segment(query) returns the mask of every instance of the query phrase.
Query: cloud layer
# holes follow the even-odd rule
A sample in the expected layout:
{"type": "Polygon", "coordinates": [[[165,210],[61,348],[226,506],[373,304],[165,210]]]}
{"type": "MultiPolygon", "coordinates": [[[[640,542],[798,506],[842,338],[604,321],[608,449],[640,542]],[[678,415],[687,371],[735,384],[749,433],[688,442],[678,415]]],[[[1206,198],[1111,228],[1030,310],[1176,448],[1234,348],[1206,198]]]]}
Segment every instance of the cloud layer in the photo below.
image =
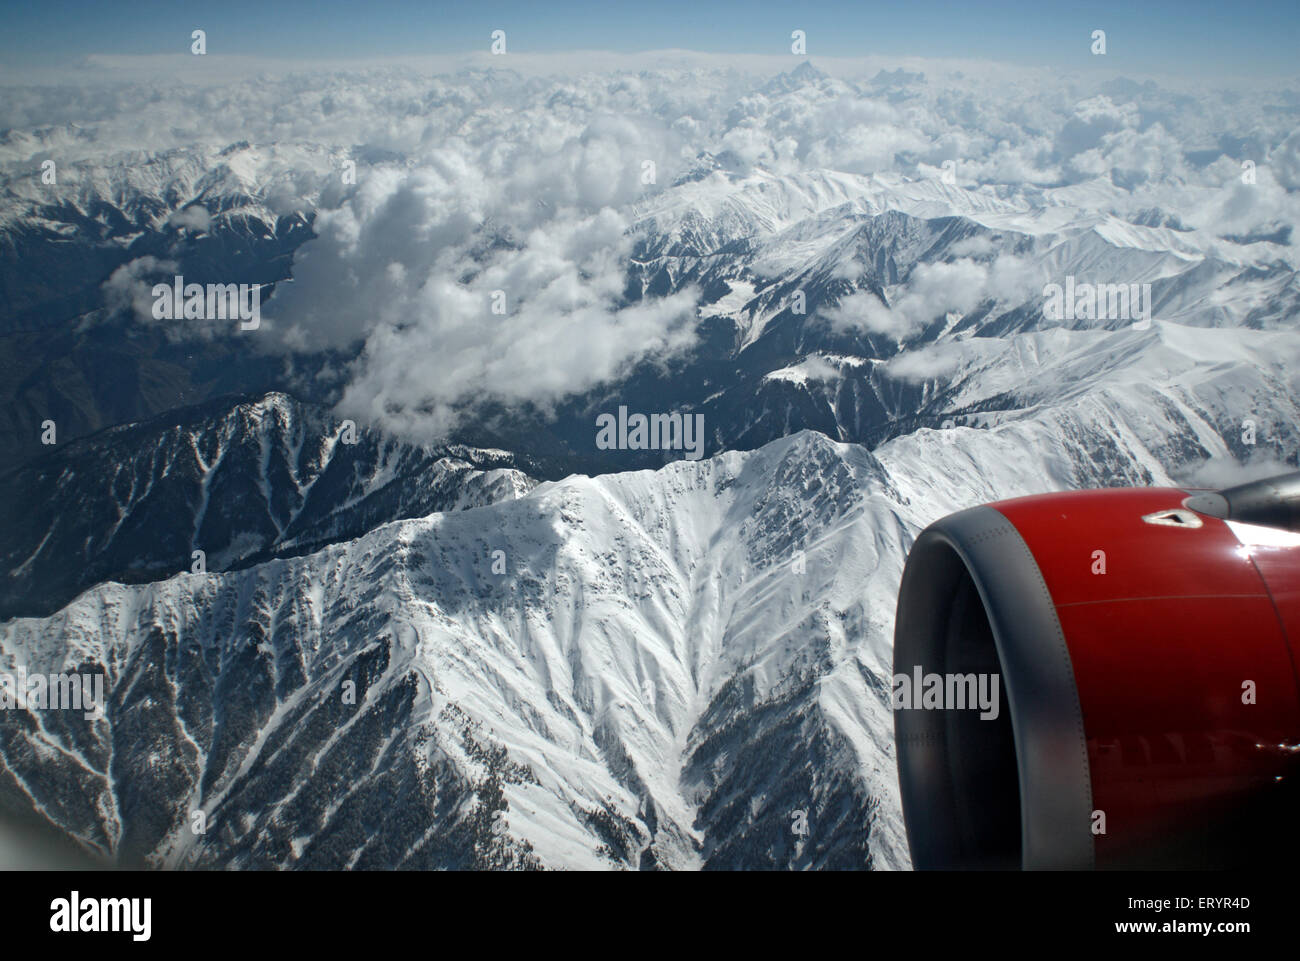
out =
{"type": "MultiPolygon", "coordinates": [[[[786,73],[755,61],[704,63],[668,57],[643,70],[620,69],[613,59],[588,72],[473,68],[434,77],[409,69],[328,70],[182,84],[141,78],[62,87],[10,87],[0,109],[0,160],[15,210],[46,197],[38,183],[41,159],[57,159],[64,190],[86,197],[108,169],[167,159],[173,174],[192,156],[203,160],[186,182],[194,191],[247,195],[274,215],[314,212],[317,238],[299,248],[292,273],[263,311],[266,348],[291,352],[358,347],[341,409],[430,440],[452,427],[459,409],[486,400],[545,406],[692,345],[699,291],[642,299],[627,293],[628,268],[642,211],[683,180],[716,187],[721,205],[732,182],[756,170],[783,176],[826,170],[941,181],[968,195],[1038,207],[1046,220],[1059,203],[1229,239],[1285,238],[1300,220],[1300,96],[1287,87],[1222,89],[1093,75],[1076,77],[990,66],[932,63],[886,72],[881,63],[835,64],[834,76],[785,60],[786,73]],[[702,157],[726,175],[701,173],[702,157]]],[[[947,312],[964,313],[987,299],[1025,300],[1044,280],[979,237],[948,263],[921,264],[886,303],[863,291],[824,313],[833,325],[902,339],[947,312]]],[[[104,286],[109,307],[147,313],[139,290],[166,264],[149,258],[121,267],[104,286]]],[[[191,232],[206,231],[221,209],[183,196],[169,223],[191,232]]],[[[1279,245],[1276,256],[1294,264],[1293,248],[1279,245]]]]}

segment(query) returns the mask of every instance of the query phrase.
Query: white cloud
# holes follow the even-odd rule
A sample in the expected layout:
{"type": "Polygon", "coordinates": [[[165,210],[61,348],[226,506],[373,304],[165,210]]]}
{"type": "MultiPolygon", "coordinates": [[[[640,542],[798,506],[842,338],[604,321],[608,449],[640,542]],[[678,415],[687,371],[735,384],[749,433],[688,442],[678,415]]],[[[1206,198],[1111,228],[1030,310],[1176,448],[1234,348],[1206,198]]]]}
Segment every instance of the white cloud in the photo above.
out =
{"type": "MultiPolygon", "coordinates": [[[[932,344],[920,349],[902,353],[889,360],[885,366],[886,373],[901,380],[917,383],[929,380],[950,378],[963,366],[987,348],[973,341],[951,341],[937,344],[932,344]]],[[[999,343],[994,345],[998,350],[1003,346],[999,343]]]]}
{"type": "Polygon", "coordinates": [[[1300,130],[1295,130],[1270,154],[1269,163],[1278,182],[1288,191],[1300,189],[1300,130]]]}
{"type": "Polygon", "coordinates": [[[110,312],[127,311],[137,320],[144,323],[155,323],[152,313],[154,300],[151,291],[153,284],[160,282],[170,283],[178,268],[175,262],[148,255],[132,260],[115,269],[102,286],[105,296],[106,306],[110,312]]]}
{"type": "Polygon", "coordinates": [[[168,219],[169,225],[198,233],[208,230],[211,222],[211,217],[209,213],[202,205],[194,204],[175,211],[168,219]]]}
{"type": "Polygon", "coordinates": [[[887,306],[871,291],[856,291],[838,304],[821,312],[836,330],[846,331],[859,329],[904,341],[935,320],[948,314],[966,314],[990,297],[1016,307],[1033,293],[1035,282],[1029,268],[1013,255],[1004,255],[989,264],[963,258],[948,262],[919,263],[905,283],[890,291],[891,303],[887,306]]]}
{"type": "MultiPolygon", "coordinates": [[[[311,211],[318,237],[298,249],[289,281],[265,305],[257,343],[287,352],[362,344],[344,404],[426,436],[453,422],[457,405],[485,398],[546,404],[692,343],[690,295],[630,304],[624,300],[632,225],[704,153],[721,159],[732,175],[761,168],[775,174],[833,171],[901,179],[935,177],[949,159],[973,206],[1007,202],[1051,220],[1053,205],[1072,204],[1121,217],[1152,208],[1177,214],[1184,224],[1215,237],[1271,233],[1300,223],[1300,135],[1287,125],[1289,92],[1256,84],[1237,90],[1187,81],[1154,83],[981,64],[890,58],[815,61],[828,75],[792,83],[790,57],[715,57],[672,51],[649,54],[511,55],[508,70],[488,55],[369,64],[270,64],[237,58],[95,58],[72,86],[9,86],[0,100],[0,167],[19,206],[49,202],[37,174],[39,158],[59,160],[60,186],[73,200],[99,188],[124,189],[145,179],[141,148],[163,175],[193,189],[170,222],[198,232],[223,215],[201,195],[227,179],[276,214],[311,211]],[[1241,183],[1240,156],[1201,157],[1232,141],[1259,153],[1256,184],[1241,183]],[[507,314],[490,313],[492,293],[505,293],[507,314]],[[356,163],[355,186],[339,177],[345,159],[356,163]],[[253,146],[225,154],[239,140],[253,146]]],[[[905,337],[948,312],[966,313],[990,297],[1010,307],[1035,296],[1045,281],[983,234],[958,245],[950,263],[920,263],[882,304],[873,293],[857,292],[823,314],[839,327],[905,337]]],[[[866,200],[823,179],[800,191],[777,192],[746,210],[758,226],[792,222],[800,212],[843,206],[857,217],[879,212],[866,200]]],[[[153,264],[142,259],[122,268],[104,285],[110,307],[140,312],[153,264]]],[[[695,183],[703,207],[720,216],[736,186],[720,173],[695,183]]],[[[868,267],[846,260],[833,275],[853,281],[868,267]]]]}
{"type": "Polygon", "coordinates": [[[957,257],[980,258],[991,254],[997,249],[989,235],[977,234],[956,243],[950,247],[950,252],[957,257]]]}

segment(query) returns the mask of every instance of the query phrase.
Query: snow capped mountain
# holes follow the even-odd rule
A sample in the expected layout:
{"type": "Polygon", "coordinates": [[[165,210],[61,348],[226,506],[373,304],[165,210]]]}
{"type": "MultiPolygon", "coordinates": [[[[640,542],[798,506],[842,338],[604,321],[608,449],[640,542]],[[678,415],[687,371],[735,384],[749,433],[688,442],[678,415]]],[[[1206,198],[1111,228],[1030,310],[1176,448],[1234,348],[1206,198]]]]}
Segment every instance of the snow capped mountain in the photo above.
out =
{"type": "Polygon", "coordinates": [[[273,283],[288,276],[288,255],[310,236],[310,222],[322,183],[338,158],[314,145],[254,147],[242,141],[219,148],[198,146],[151,152],[138,150],[70,160],[68,138],[42,130],[51,146],[41,150],[13,131],[0,144],[0,156],[15,155],[8,163],[0,159],[0,277],[8,299],[0,332],[56,327],[72,319],[103,314],[101,286],[117,268],[150,256],[202,282],[213,274],[219,279],[273,283]]]}
{"type": "Polygon", "coordinates": [[[758,340],[765,326],[787,309],[792,290],[804,290],[810,317],[855,289],[871,289],[888,305],[905,286],[916,265],[969,259],[986,265],[1002,256],[1014,259],[1016,285],[1008,285],[983,312],[992,321],[1017,308],[1029,308],[1024,324],[1042,325],[1043,284],[1070,276],[1095,282],[1154,283],[1156,316],[1198,326],[1258,326],[1293,316],[1300,294],[1291,250],[1268,242],[1237,244],[1203,232],[1154,227],[1065,202],[1065,190],[1002,198],[990,188],[970,189],[933,180],[915,182],[891,177],[819,172],[779,177],[760,172],[746,178],[716,176],[665,192],[635,225],[645,236],[633,264],[643,290],[663,293],[690,282],[705,290],[707,316],[732,316],[743,330],[741,350],[758,340]]]}
{"type": "MultiPolygon", "coordinates": [[[[336,311],[337,334],[295,340],[301,356],[337,346],[341,356],[297,361],[334,370],[383,427],[426,442],[420,423],[445,407],[460,410],[470,445],[519,449],[531,439],[592,471],[652,466],[653,460],[611,462],[595,449],[591,422],[620,390],[654,398],[655,408],[705,410],[712,451],[756,447],[793,430],[818,429],[840,439],[876,443],[916,410],[918,392],[874,364],[856,366],[840,403],[831,407],[773,374],[823,354],[882,360],[937,340],[1066,326],[1119,328],[1126,318],[1045,318],[1043,288],[1051,283],[1149,284],[1152,317],[1185,325],[1287,329],[1300,306],[1294,253],[1286,232],[1291,141],[1265,132],[1270,93],[1248,109],[1228,94],[1201,104],[1256,125],[1236,146],[1276,158],[1253,192],[1243,187],[1227,149],[1212,168],[1179,145],[1202,140],[1204,117],[1187,112],[1187,97],[1154,85],[1111,83],[1096,95],[993,85],[1016,106],[994,122],[968,100],[968,78],[881,69],[852,81],[806,65],[749,82],[709,71],[690,78],[701,95],[683,100],[683,75],[657,72],[580,84],[490,72],[422,81],[403,75],[374,86],[357,78],[278,83],[295,136],[272,124],[241,134],[223,120],[191,130],[178,110],[153,150],[120,150],[137,119],[123,98],[97,126],[69,124],[6,131],[0,144],[0,280],[7,294],[3,330],[61,332],[11,343],[19,367],[0,424],[0,465],[21,464],[44,410],[60,407],[65,438],[229,392],[259,394],[274,389],[333,405],[341,384],[286,371],[240,342],[172,344],[180,333],[127,322],[121,301],[132,284],[147,291],[146,264],[172,263],[189,280],[284,283],[267,308],[291,324],[336,311]],[[520,331],[485,345],[475,378],[452,377],[462,366],[433,359],[404,375],[398,358],[440,355],[419,339],[422,325],[444,323],[472,331],[494,286],[527,305],[539,264],[516,264],[538,237],[565,252],[593,245],[569,235],[569,216],[590,216],[629,239],[631,255],[577,270],[600,288],[538,311],[543,318],[608,295],[610,310],[657,309],[676,294],[695,301],[701,321],[695,347],[670,357],[632,355],[610,383],[578,383],[586,363],[562,368],[564,350],[533,367],[534,351],[500,359],[539,320],[525,310],[520,331]],[[475,405],[511,396],[520,378],[574,384],[573,397],[540,399],[542,411],[512,411],[522,428],[506,439],[475,405]],[[107,339],[128,370],[110,385],[89,369],[107,339]],[[648,189],[633,176],[648,156],[659,158],[662,187],[648,189]],[[520,110],[504,128],[491,97],[520,98],[520,110]],[[460,396],[430,397],[431,384],[470,380],[460,396]],[[551,123],[533,165],[532,121],[551,123]],[[61,163],[57,184],[40,179],[46,158],[61,163]],[[604,122],[601,109],[637,118],[626,127],[604,122]],[[396,102],[399,124],[372,113],[396,102]],[[341,174],[350,159],[359,164],[352,185],[341,174]]],[[[202,107],[215,95],[184,91],[202,107]]]]}
{"type": "Polygon", "coordinates": [[[544,484],[517,501],[388,525],[318,553],[222,574],[183,574],[153,585],[101,584],[50,619],[16,619],[1,627],[4,669],[106,671],[111,692],[104,722],[51,714],[3,730],[8,792],[89,844],[132,862],[235,866],[464,866],[474,857],[532,860],[549,867],[900,866],[906,863],[890,758],[892,730],[886,703],[891,598],[913,517],[872,455],[805,432],[753,454],[674,464],[660,470],[544,484]],[[191,810],[206,811],[208,834],[190,833],[191,810]],[[796,810],[812,825],[807,837],[789,831],[796,810]],[[346,703],[346,681],[355,681],[355,704],[346,703]]]}
{"type": "MultiPolygon", "coordinates": [[[[391,524],[315,553],[226,573],[182,574],[151,585],[102,584],[48,619],[14,619],[0,628],[4,670],[106,672],[111,693],[103,722],[53,712],[4,731],[9,793],[86,843],[131,863],[225,866],[864,867],[905,867],[887,702],[894,593],[910,539],[928,521],[969,504],[1048,489],[1111,483],[1170,483],[1165,463],[1191,464],[1227,448],[1210,415],[1185,422],[1193,399],[1209,407],[1270,386],[1241,379],[1239,370],[1193,394],[1155,394],[1122,384],[1004,423],[915,430],[870,452],[805,431],[755,450],[627,474],[570,478],[493,505],[391,524]],[[197,837],[188,826],[200,810],[210,829],[197,837]],[[794,817],[807,817],[809,834],[791,833],[794,817]]],[[[1167,332],[1151,331],[1174,374],[1189,366],[1209,331],[1167,332]]]]}
{"type": "MultiPolygon", "coordinates": [[[[903,439],[917,428],[982,428],[1018,424],[1051,425],[1098,458],[1093,469],[1071,481],[1073,487],[1149,482],[1150,476],[1190,477],[1208,461],[1270,460],[1280,464],[1293,461],[1300,446],[1300,378],[1300,344],[1292,332],[1193,328],[1156,321],[1149,330],[1047,330],[997,338],[966,337],[904,354],[889,362],[866,365],[860,360],[821,353],[769,375],[787,390],[801,393],[830,410],[847,411],[863,368],[915,383],[920,398],[913,413],[877,428],[876,440],[903,439]],[[1122,461],[1099,457],[1108,437],[1132,443],[1146,469],[1135,474],[1116,469],[1122,461]],[[1247,423],[1250,440],[1242,442],[1247,423]]],[[[1026,445],[1061,442],[1025,435],[1026,445]]]]}
{"type": "Polygon", "coordinates": [[[406,444],[337,421],[280,393],[256,401],[210,404],[145,424],[114,428],[68,445],[0,479],[0,561],[9,572],[0,590],[0,611],[7,615],[51,612],[87,587],[105,580],[157,580],[199,564],[209,571],[229,570],[269,556],[303,553],[334,541],[352,538],[382,522],[442,510],[459,510],[521,495],[534,484],[508,453],[453,446],[432,449],[406,444]]]}
{"type": "Polygon", "coordinates": [[[179,275],[195,283],[276,283],[289,277],[293,252],[311,236],[312,199],[319,196],[317,181],[331,161],[327,152],[309,145],[258,147],[239,142],[220,147],[187,146],[166,150],[104,151],[90,131],[60,128],[0,135],[0,215],[0,347],[8,364],[0,408],[0,471],[15,467],[46,451],[35,442],[43,419],[54,418],[65,441],[111,426],[151,418],[160,413],[222,395],[262,393],[287,384],[279,360],[259,355],[248,342],[209,344],[198,350],[176,341],[174,330],[122,322],[133,313],[131,285],[179,275]]]}
{"type": "Polygon", "coordinates": [[[59,230],[66,214],[74,213],[112,227],[112,220],[140,231],[164,229],[177,211],[197,203],[217,222],[256,222],[273,233],[279,217],[309,207],[310,201],[319,197],[318,189],[302,196],[301,185],[324,177],[338,168],[340,159],[334,152],[313,144],[252,145],[243,140],[220,148],[202,145],[157,151],[94,154],[55,166],[53,184],[42,181],[41,159],[78,157],[76,131],[46,130],[28,134],[11,130],[0,142],[0,166],[9,167],[9,175],[0,180],[6,202],[0,210],[0,231],[14,231],[19,225],[59,230]]]}
{"type": "Polygon", "coordinates": [[[842,174],[810,174],[779,178],[759,173],[741,178],[718,175],[664,194],[660,206],[638,223],[646,235],[631,268],[636,288],[649,297],[693,285],[703,292],[702,320],[729,346],[737,376],[730,383],[714,381],[698,400],[721,448],[751,448],[794,430],[812,428],[838,438],[875,444],[921,425],[936,426],[966,407],[1015,417],[1029,399],[1051,403],[1093,391],[1100,379],[1145,378],[1164,378],[1167,348],[1201,358],[1178,365],[1185,372],[1208,359],[1192,328],[1221,328],[1231,335],[1199,337],[1202,345],[1223,344],[1239,378],[1262,388],[1219,408],[1227,418],[1215,428],[1226,437],[1241,419],[1259,415],[1273,423],[1278,457],[1290,456],[1295,430],[1286,410],[1269,412],[1269,396],[1293,397],[1294,319],[1300,309],[1300,284],[1290,250],[1270,243],[1237,244],[1201,231],[1154,227],[1075,206],[1064,189],[997,196],[991,189],[842,174]],[[1047,286],[1077,283],[1138,289],[1158,334],[1133,338],[1138,315],[1048,317],[1047,286]]]}
{"type": "Polygon", "coordinates": [[[806,65],[774,76],[678,68],[568,80],[487,69],[450,77],[337,75],[168,91],[113,88],[101,123],[16,127],[0,134],[0,345],[6,359],[0,446],[0,671],[104,673],[107,714],[13,709],[0,716],[0,811],[39,820],[123,865],[228,868],[906,868],[888,698],[895,593],[908,547],[919,528],[949,511],[1028,492],[1118,484],[1221,483],[1234,471],[1300,464],[1300,282],[1290,226],[1300,210],[1300,139],[1276,126],[1294,107],[1290,91],[1193,98],[1154,86],[1026,83],[883,68],[852,81],[806,65]],[[155,323],[141,305],[157,275],[268,285],[264,329],[155,323]],[[704,460],[677,460],[682,451],[600,447],[596,419],[619,409],[703,417],[704,460]],[[1050,310],[1051,287],[1104,289],[1088,309],[1050,310]]]}

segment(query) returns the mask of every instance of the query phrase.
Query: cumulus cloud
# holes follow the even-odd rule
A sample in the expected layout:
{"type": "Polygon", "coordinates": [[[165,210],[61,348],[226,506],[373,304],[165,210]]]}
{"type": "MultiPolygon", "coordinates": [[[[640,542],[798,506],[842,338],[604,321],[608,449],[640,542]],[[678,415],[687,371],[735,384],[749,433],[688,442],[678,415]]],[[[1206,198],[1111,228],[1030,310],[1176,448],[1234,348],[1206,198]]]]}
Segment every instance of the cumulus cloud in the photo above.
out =
{"type": "MultiPolygon", "coordinates": [[[[529,125],[501,116],[506,135],[497,127],[432,148],[416,166],[383,165],[365,170],[358,187],[335,208],[321,210],[315,221],[316,238],[303,245],[295,260],[293,281],[283,286],[265,313],[266,333],[291,351],[363,346],[340,409],[431,440],[455,424],[456,411],[481,399],[546,406],[608,380],[638,362],[674,355],[694,344],[698,294],[689,288],[664,298],[626,302],[627,265],[633,247],[628,209],[680,167],[679,134],[654,119],[631,119],[600,113],[557,125],[554,116],[533,116],[529,125]]],[[[571,90],[569,101],[581,100],[581,90],[571,90]]]]}
{"type": "Polygon", "coordinates": [[[168,220],[169,225],[179,228],[189,230],[197,233],[205,231],[210,227],[211,217],[209,213],[202,205],[194,204],[180,209],[171,214],[168,220]]]}
{"type": "MultiPolygon", "coordinates": [[[[887,304],[870,291],[857,291],[822,313],[837,331],[861,330],[902,341],[915,334],[938,318],[948,315],[968,313],[988,298],[1018,305],[1030,296],[1034,289],[1034,272],[1014,255],[1002,255],[989,264],[962,257],[950,262],[919,263],[887,304]]],[[[980,246],[964,240],[966,247],[980,246]]]]}
{"type": "Polygon", "coordinates": [[[455,424],[462,406],[487,397],[511,403],[531,402],[544,409],[556,400],[616,377],[640,358],[673,354],[694,343],[695,292],[690,291],[613,310],[601,303],[560,311],[554,298],[565,298],[568,286],[560,282],[553,295],[523,304],[513,323],[486,316],[481,301],[450,288],[432,292],[431,300],[445,297],[434,321],[402,327],[381,325],[368,338],[356,372],[340,404],[340,411],[388,424],[393,429],[424,440],[438,439],[455,424]]]}
{"type": "Polygon", "coordinates": [[[1278,179],[1277,173],[1271,165],[1244,165],[1224,158],[1207,169],[1206,179],[1215,185],[1184,188],[1166,193],[1166,205],[1184,211],[1181,215],[1186,224],[1220,237],[1265,235],[1300,226],[1300,193],[1288,190],[1278,179]]]}
{"type": "Polygon", "coordinates": [[[964,340],[932,344],[920,349],[901,353],[888,361],[884,369],[887,374],[901,380],[913,383],[950,378],[966,365],[990,352],[1003,350],[1005,345],[996,341],[982,343],[978,340],[964,340]]]}
{"type": "Polygon", "coordinates": [[[1270,155],[1269,163],[1277,180],[1287,191],[1300,190],[1300,129],[1289,135],[1270,155]]]}
{"type": "Polygon", "coordinates": [[[125,311],[138,321],[145,323],[154,323],[152,312],[154,300],[151,291],[153,284],[160,282],[170,282],[178,268],[176,262],[147,255],[132,260],[116,268],[102,286],[108,311],[112,313],[125,311]]]}
{"type": "Polygon", "coordinates": [[[978,234],[957,242],[950,247],[949,252],[957,257],[981,258],[993,254],[997,248],[992,239],[988,235],[978,234]]]}
{"type": "MultiPolygon", "coordinates": [[[[1211,239],[1274,236],[1300,222],[1300,134],[1285,122],[1295,111],[1286,87],[1237,90],[954,63],[872,60],[818,63],[828,71],[789,72],[789,59],[664,56],[511,57],[511,71],[486,58],[449,64],[341,68],[325,64],[260,76],[243,62],[222,73],[219,58],[202,58],[211,76],[175,83],[196,57],[166,60],[167,79],[150,78],[140,62],[96,61],[97,82],[72,87],[14,86],[0,102],[0,168],[18,205],[50,202],[34,171],[44,156],[60,160],[60,188],[78,197],[114,170],[113,189],[127,189],[147,166],[195,189],[168,218],[178,228],[200,233],[230,211],[208,203],[201,191],[227,182],[277,215],[307,212],[317,236],[297,250],[289,280],[265,306],[257,344],[288,354],[336,347],[356,359],[336,370],[349,379],[343,407],[424,437],[448,428],[461,408],[484,398],[545,405],[693,344],[695,293],[687,289],[665,298],[628,293],[628,269],[642,217],[680,180],[689,184],[702,219],[747,216],[759,231],[823,209],[854,218],[881,213],[877,196],[845,174],[911,194],[914,216],[945,216],[948,194],[961,196],[974,213],[1003,204],[1039,216],[1047,231],[1067,204],[1101,217],[1170,212],[1211,239]],[[750,174],[802,177],[801,189],[781,192],[760,183],[743,214],[731,205],[741,177],[750,174]],[[953,169],[956,181],[928,194],[914,182],[938,178],[953,169]],[[200,184],[187,167],[197,155],[210,175],[200,184]],[[1244,159],[1258,168],[1251,184],[1241,178],[1244,159]],[[344,161],[355,164],[355,183],[339,176],[344,161]]],[[[989,300],[1011,307],[1037,296],[1045,280],[988,234],[958,243],[945,262],[920,263],[882,299],[862,290],[822,313],[837,329],[869,331],[902,340],[945,314],[970,312],[989,300]]],[[[175,265],[143,257],[117,270],[103,286],[107,305],[149,321],[149,283],[175,265]]],[[[871,265],[850,259],[832,268],[834,278],[856,281],[871,265]]],[[[900,361],[904,373],[938,363],[929,356],[900,361]]]]}
{"type": "Polygon", "coordinates": [[[1099,96],[1082,101],[1076,105],[1070,117],[1062,126],[1057,135],[1056,148],[1061,156],[1069,158],[1099,149],[1106,138],[1124,130],[1137,128],[1141,114],[1134,103],[1114,104],[1108,96],[1099,96]]]}

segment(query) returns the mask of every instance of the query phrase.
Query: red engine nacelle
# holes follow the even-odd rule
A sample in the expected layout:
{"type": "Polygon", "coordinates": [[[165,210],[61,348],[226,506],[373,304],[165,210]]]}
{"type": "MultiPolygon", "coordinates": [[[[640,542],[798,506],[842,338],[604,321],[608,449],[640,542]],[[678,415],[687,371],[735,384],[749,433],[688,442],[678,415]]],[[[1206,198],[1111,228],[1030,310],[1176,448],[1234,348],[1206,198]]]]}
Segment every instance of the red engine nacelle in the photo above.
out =
{"type": "Polygon", "coordinates": [[[895,705],[895,727],[901,794],[913,864],[918,868],[1219,867],[1296,855],[1300,758],[1300,481],[1299,473],[1215,493],[1170,489],[1117,489],[1025,497],[961,512],[927,527],[909,553],[900,590],[895,633],[894,678],[936,678],[950,694],[972,675],[1000,678],[1003,706],[994,716],[937,696],[895,705]]]}

